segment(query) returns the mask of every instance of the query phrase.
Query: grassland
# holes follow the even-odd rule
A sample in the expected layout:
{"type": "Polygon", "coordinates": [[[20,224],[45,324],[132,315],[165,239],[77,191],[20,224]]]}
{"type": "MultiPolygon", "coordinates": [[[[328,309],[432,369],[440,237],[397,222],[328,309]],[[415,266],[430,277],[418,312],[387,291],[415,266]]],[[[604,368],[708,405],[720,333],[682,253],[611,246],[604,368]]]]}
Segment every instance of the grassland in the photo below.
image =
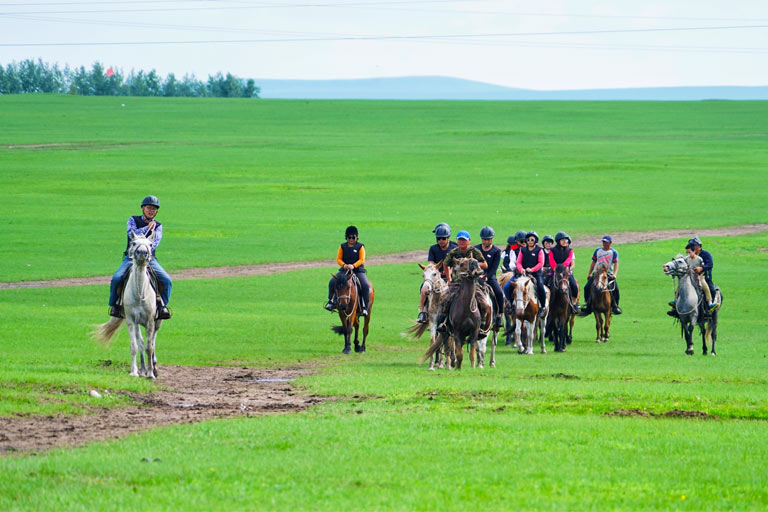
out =
{"type": "Polygon", "coordinates": [[[422,248],[430,242],[431,228],[441,220],[476,234],[486,223],[496,227],[500,241],[518,229],[536,228],[540,233],[567,229],[572,236],[599,235],[608,232],[706,226],[713,227],[768,221],[767,145],[764,119],[768,116],[768,102],[615,103],[611,102],[405,102],[204,100],[145,98],[91,98],[30,95],[0,97],[0,197],[3,201],[0,282],[108,274],[116,267],[125,244],[123,230],[127,216],[138,212],[138,201],[150,192],[161,198],[160,218],[169,233],[158,254],[167,269],[329,258],[332,245],[349,223],[359,224],[369,251],[381,254],[422,248]]]}
{"type": "MultiPolygon", "coordinates": [[[[497,369],[429,372],[417,362],[426,345],[399,336],[413,322],[420,274],[414,264],[370,268],[377,294],[369,352],[343,357],[341,339],[328,329],[335,319],[321,309],[328,269],[268,276],[175,282],[173,303],[176,314],[158,337],[159,364],[313,366],[318,372],[296,382],[308,392],[341,398],[298,414],[168,427],[80,448],[0,459],[0,510],[421,509],[725,509],[764,510],[768,504],[768,388],[765,326],[768,234],[705,239],[717,262],[715,276],[725,293],[717,357],[684,356],[679,330],[663,312],[673,288],[660,266],[682,248],[682,240],[620,246],[623,315],[614,319],[610,344],[594,344],[594,322],[580,318],[568,353],[521,357],[500,346],[497,369]],[[701,411],[712,419],[652,417],[673,410],[701,411]],[[649,417],[613,417],[618,409],[639,409],[649,417]]],[[[168,230],[160,254],[166,268],[328,258],[348,221],[359,224],[368,249],[380,253],[427,246],[431,228],[439,219],[476,230],[487,222],[504,231],[523,227],[577,233],[765,222],[765,137],[757,113],[767,108],[763,103],[632,104],[333,102],[205,102],[126,100],[126,118],[116,122],[107,98],[0,98],[0,122],[9,127],[2,145],[74,143],[39,149],[0,149],[1,195],[5,201],[2,256],[2,281],[112,273],[123,245],[123,222],[147,187],[141,181],[155,171],[168,230]],[[420,192],[442,176],[449,191],[466,189],[467,180],[480,183],[478,190],[428,209],[420,192]],[[676,203],[705,197],[693,183],[702,173],[714,179],[717,199],[683,211],[676,203]],[[542,207],[543,191],[521,179],[524,168],[534,173],[544,167],[552,201],[542,207]],[[340,216],[340,204],[357,203],[354,216],[340,216]],[[595,203],[595,182],[612,191],[595,203]],[[489,213],[478,206],[479,196],[500,210],[489,213]],[[558,202],[566,184],[575,192],[558,202]],[[675,154],[673,170],[660,169],[675,154]]],[[[105,287],[1,290],[0,416],[74,414],[96,404],[117,407],[127,402],[118,391],[146,391],[156,385],[128,377],[127,333],[107,348],[87,340],[89,326],[105,320],[105,287]],[[88,397],[87,389],[112,390],[108,403],[88,397]]],[[[590,250],[579,250],[577,277],[583,279],[590,250]]]]}

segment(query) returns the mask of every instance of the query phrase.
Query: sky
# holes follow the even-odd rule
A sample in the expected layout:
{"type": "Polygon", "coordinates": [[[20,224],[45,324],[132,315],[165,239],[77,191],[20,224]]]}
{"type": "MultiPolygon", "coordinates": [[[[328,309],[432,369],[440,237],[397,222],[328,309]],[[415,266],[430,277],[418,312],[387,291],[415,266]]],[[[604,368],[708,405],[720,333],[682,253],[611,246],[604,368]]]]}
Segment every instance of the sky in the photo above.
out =
{"type": "Polygon", "coordinates": [[[89,69],[95,61],[124,71],[155,69],[161,76],[193,74],[201,80],[218,72],[231,73],[241,78],[288,79],[341,79],[412,76],[449,76],[510,87],[542,90],[719,85],[768,86],[768,0],[612,0],[608,1],[448,0],[195,0],[177,1],[155,0],[0,0],[0,65],[31,59],[89,69]]]}

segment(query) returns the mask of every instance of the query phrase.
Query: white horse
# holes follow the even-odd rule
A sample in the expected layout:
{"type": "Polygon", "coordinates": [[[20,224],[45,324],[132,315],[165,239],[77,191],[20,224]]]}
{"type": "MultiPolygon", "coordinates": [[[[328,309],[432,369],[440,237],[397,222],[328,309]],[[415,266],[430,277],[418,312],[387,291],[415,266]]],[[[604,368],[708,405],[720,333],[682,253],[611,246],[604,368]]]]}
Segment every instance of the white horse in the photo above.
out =
{"type": "MultiPolygon", "coordinates": [[[[702,336],[702,347],[703,355],[707,355],[707,342],[711,343],[711,355],[716,356],[715,346],[717,335],[718,310],[716,310],[707,316],[702,306],[703,294],[699,289],[699,281],[694,271],[683,256],[679,253],[675,259],[665,264],[663,268],[664,273],[678,278],[678,289],[675,306],[681,325],[682,336],[686,339],[686,354],[690,355],[694,353],[692,336],[695,325],[699,325],[702,336]]],[[[720,291],[716,290],[715,302],[719,305],[722,300],[720,291]]]]}
{"type": "MultiPolygon", "coordinates": [[[[406,332],[411,335],[414,340],[419,338],[428,328],[430,332],[430,346],[434,344],[439,334],[437,331],[439,312],[439,306],[442,299],[448,288],[446,282],[442,278],[439,270],[443,262],[436,264],[430,262],[427,266],[419,265],[423,272],[423,278],[422,289],[425,293],[427,297],[427,316],[428,320],[427,324],[416,324],[406,332]]],[[[430,359],[430,364],[429,369],[434,370],[436,365],[440,368],[444,367],[444,363],[440,361],[440,351],[438,350],[430,359]]],[[[450,368],[450,358],[447,358],[448,363],[450,368]]]]}
{"type": "MultiPolygon", "coordinates": [[[[150,238],[131,232],[128,254],[132,261],[127,280],[122,291],[121,300],[127,328],[130,336],[132,363],[130,375],[146,377],[152,379],[157,378],[157,360],[155,350],[156,336],[162,321],[157,318],[157,296],[150,283],[149,270],[149,262],[152,256],[151,245],[154,234],[150,238]],[[144,326],[146,333],[146,346],[142,337],[141,326],[144,326]],[[137,364],[137,354],[140,354],[141,364],[140,370],[137,364]],[[144,357],[146,352],[147,365],[145,368],[144,357]]],[[[92,333],[93,337],[103,342],[109,342],[123,322],[123,318],[111,317],[109,321],[98,326],[92,333]]]]}

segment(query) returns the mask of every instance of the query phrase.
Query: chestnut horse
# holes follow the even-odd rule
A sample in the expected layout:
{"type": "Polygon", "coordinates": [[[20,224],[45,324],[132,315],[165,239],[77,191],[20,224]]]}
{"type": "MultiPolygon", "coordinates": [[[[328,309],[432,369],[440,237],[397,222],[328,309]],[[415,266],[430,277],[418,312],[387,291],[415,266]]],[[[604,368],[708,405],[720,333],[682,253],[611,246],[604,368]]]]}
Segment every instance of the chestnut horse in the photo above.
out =
{"type": "Polygon", "coordinates": [[[593,276],[592,287],[590,291],[590,297],[592,308],[596,323],[596,343],[605,342],[609,342],[612,307],[612,299],[611,295],[613,283],[608,276],[608,266],[599,262],[594,269],[593,276]]]}
{"type": "Polygon", "coordinates": [[[374,289],[371,284],[370,288],[368,310],[368,314],[365,318],[363,330],[363,343],[359,343],[358,335],[360,320],[359,312],[362,308],[362,300],[359,293],[360,283],[352,271],[347,271],[336,279],[335,292],[337,299],[338,313],[342,325],[331,327],[338,334],[343,334],[345,339],[345,345],[342,353],[347,354],[351,353],[351,335],[354,327],[354,351],[360,353],[364,353],[366,349],[366,343],[374,298],[374,289]]]}

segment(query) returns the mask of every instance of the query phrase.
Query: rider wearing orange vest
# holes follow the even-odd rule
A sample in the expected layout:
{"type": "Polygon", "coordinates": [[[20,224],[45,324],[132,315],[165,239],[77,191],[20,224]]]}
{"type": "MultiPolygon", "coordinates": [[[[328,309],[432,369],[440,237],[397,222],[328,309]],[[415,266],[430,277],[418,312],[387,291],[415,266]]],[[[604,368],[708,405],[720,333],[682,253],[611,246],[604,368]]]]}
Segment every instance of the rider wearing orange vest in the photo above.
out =
{"type": "Polygon", "coordinates": [[[336,279],[341,277],[341,274],[348,271],[354,272],[360,282],[362,295],[363,307],[360,316],[368,316],[368,311],[370,286],[368,282],[364,265],[365,261],[365,249],[363,244],[358,241],[358,229],[354,226],[348,226],[345,231],[346,243],[341,244],[338,251],[336,260],[340,267],[341,267],[335,276],[330,279],[329,286],[328,301],[324,308],[329,311],[334,311],[337,307],[334,294],[336,279]]]}

